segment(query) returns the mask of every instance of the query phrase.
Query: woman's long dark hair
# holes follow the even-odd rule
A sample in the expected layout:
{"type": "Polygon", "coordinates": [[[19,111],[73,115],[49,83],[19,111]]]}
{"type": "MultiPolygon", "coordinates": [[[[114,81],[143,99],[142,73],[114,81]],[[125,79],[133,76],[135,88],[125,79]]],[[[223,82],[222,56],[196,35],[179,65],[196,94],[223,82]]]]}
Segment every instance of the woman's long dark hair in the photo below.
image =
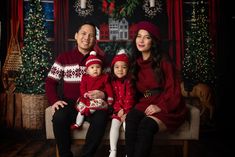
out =
{"type": "MultiPolygon", "coordinates": [[[[161,42],[155,38],[150,34],[150,36],[152,39],[151,53],[150,58],[152,61],[152,68],[155,74],[156,78],[156,79],[158,82],[162,82],[164,80],[164,76],[162,71],[160,67],[160,63],[162,58],[163,58],[163,52],[161,46],[161,42]]],[[[140,51],[138,51],[136,44],[137,33],[133,41],[132,46],[133,44],[132,51],[131,64],[130,71],[131,69],[132,78],[133,82],[136,82],[138,79],[139,66],[137,63],[137,59],[140,57],[142,57],[142,55],[140,51]]]]}

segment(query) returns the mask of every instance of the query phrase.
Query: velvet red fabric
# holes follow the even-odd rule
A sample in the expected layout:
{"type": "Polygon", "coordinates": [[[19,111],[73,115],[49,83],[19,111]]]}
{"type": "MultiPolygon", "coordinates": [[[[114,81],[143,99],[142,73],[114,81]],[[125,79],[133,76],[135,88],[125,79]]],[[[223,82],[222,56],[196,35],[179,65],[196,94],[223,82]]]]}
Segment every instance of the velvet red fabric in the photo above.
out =
{"type": "Polygon", "coordinates": [[[209,27],[210,35],[212,39],[212,52],[215,56],[217,52],[216,51],[217,43],[218,41],[217,36],[218,28],[217,30],[218,22],[217,20],[219,16],[219,0],[208,0],[209,12],[209,27]]]}
{"type": "Polygon", "coordinates": [[[68,46],[67,42],[69,17],[68,10],[69,4],[68,0],[62,0],[64,1],[58,0],[54,0],[54,29],[55,47],[54,46],[56,55],[57,55],[62,52],[64,52],[68,50],[68,46]]]}
{"type": "Polygon", "coordinates": [[[175,61],[176,68],[177,70],[181,70],[182,66],[182,64],[181,64],[184,57],[184,43],[183,24],[183,13],[182,15],[183,0],[174,1],[170,0],[167,0],[167,4],[168,22],[168,31],[170,44],[169,47],[169,54],[171,58],[175,61]]]}
{"type": "Polygon", "coordinates": [[[20,32],[19,37],[19,41],[21,48],[23,46],[24,32],[24,23],[23,10],[24,6],[23,8],[23,0],[18,0],[18,15],[17,15],[19,19],[19,28],[20,32]]]}

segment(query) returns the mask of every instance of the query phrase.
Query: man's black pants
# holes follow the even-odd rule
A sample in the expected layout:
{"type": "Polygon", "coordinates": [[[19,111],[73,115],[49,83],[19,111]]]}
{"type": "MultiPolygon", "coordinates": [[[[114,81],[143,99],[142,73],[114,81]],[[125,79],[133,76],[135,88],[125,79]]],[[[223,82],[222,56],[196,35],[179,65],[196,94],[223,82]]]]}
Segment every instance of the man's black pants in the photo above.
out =
{"type": "MultiPolygon", "coordinates": [[[[73,157],[73,155],[71,151],[71,141],[72,143],[71,134],[71,130],[70,128],[71,124],[75,122],[77,114],[77,112],[74,106],[75,102],[76,101],[67,100],[65,101],[69,104],[64,106],[66,107],[57,110],[53,116],[53,129],[59,151],[60,157],[73,157]]],[[[98,147],[102,140],[104,134],[108,119],[108,112],[106,111],[105,111],[100,110],[96,111],[88,117],[85,119],[90,122],[90,126],[87,133],[85,143],[82,150],[81,155],[83,157],[93,157],[98,147]]]]}

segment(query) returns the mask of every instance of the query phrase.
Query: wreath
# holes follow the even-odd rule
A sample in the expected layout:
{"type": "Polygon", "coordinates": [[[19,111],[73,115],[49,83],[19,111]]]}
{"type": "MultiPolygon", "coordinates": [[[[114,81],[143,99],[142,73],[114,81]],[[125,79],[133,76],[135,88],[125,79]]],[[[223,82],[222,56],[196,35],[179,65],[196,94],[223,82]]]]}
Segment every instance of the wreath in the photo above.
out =
{"type": "Polygon", "coordinates": [[[75,11],[77,12],[79,16],[85,17],[89,15],[93,15],[92,14],[94,11],[94,7],[92,3],[92,0],[87,0],[86,8],[81,8],[81,0],[76,0],[74,4],[75,11]]]}
{"type": "Polygon", "coordinates": [[[155,1],[155,5],[154,7],[150,7],[149,0],[145,0],[143,5],[143,9],[145,13],[145,17],[146,16],[150,18],[152,18],[158,14],[156,13],[161,13],[162,11],[162,4],[161,0],[157,0],[155,1]]]}

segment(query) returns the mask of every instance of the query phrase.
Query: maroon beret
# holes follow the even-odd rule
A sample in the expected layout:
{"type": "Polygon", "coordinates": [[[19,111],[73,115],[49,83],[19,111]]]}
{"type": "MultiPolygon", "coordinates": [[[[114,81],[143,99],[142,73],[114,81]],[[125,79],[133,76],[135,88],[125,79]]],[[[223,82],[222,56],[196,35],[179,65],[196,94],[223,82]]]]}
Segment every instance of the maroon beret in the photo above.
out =
{"type": "Polygon", "coordinates": [[[152,23],[147,21],[142,21],[138,23],[137,24],[137,32],[141,29],[148,31],[152,36],[159,40],[161,39],[160,31],[159,27],[158,27],[152,23]]]}

